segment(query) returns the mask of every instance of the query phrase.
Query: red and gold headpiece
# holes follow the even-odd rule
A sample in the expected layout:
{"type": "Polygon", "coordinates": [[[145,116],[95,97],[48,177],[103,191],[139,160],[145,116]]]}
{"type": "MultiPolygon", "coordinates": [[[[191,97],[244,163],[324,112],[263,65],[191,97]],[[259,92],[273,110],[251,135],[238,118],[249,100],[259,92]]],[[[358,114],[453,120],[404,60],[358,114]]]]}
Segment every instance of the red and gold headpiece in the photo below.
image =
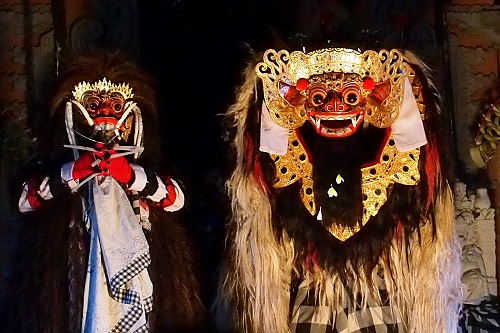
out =
{"type": "MultiPolygon", "coordinates": [[[[311,214],[321,219],[314,197],[313,166],[306,148],[297,131],[307,120],[313,125],[318,135],[334,139],[353,135],[361,128],[363,123],[368,123],[378,128],[391,128],[390,135],[384,142],[377,160],[362,169],[363,214],[362,225],[375,215],[386,201],[393,183],[415,185],[420,179],[418,167],[419,149],[426,141],[420,113],[411,84],[415,74],[399,50],[366,51],[362,53],[355,50],[340,48],[327,48],[308,53],[269,50],[264,53],[263,62],[258,63],[255,69],[263,84],[264,102],[263,113],[268,113],[276,125],[289,131],[279,131],[288,141],[288,149],[282,154],[270,153],[275,164],[277,177],[274,187],[285,187],[299,180],[302,184],[300,195],[305,206],[311,214]],[[407,131],[408,126],[416,130],[407,131]]],[[[347,239],[359,230],[332,225],[330,232],[341,241],[347,239]]]]}

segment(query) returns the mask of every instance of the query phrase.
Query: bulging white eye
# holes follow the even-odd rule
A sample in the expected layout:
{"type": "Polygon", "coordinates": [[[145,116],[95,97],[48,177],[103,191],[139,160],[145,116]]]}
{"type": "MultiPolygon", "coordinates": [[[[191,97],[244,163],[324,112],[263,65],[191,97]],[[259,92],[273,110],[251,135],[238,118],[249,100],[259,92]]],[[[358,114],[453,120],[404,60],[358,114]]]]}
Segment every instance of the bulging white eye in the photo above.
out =
{"type": "Polygon", "coordinates": [[[352,86],[345,89],[342,93],[342,97],[345,104],[351,105],[355,105],[359,102],[360,98],[360,91],[359,87],[355,86],[352,86]]]}
{"type": "Polygon", "coordinates": [[[91,112],[96,112],[99,106],[99,101],[97,99],[93,98],[92,98],[88,100],[86,104],[87,105],[87,109],[91,112]]]}
{"type": "Polygon", "coordinates": [[[316,107],[322,105],[324,102],[327,95],[327,93],[324,89],[320,87],[312,88],[309,94],[309,101],[312,105],[316,107]]]}
{"type": "Polygon", "coordinates": [[[119,101],[114,101],[112,104],[112,108],[114,112],[119,113],[121,112],[123,107],[122,108],[122,103],[119,101]]]}

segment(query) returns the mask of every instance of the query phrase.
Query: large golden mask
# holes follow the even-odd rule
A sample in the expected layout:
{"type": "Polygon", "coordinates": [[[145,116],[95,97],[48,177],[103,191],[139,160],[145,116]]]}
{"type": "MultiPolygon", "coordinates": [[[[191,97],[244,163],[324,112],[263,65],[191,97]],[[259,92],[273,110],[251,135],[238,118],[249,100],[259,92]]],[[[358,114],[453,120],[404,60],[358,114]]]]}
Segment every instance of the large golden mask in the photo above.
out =
{"type": "MultiPolygon", "coordinates": [[[[318,135],[334,139],[352,135],[362,127],[364,122],[379,128],[388,128],[397,120],[402,106],[406,81],[414,82],[414,73],[399,50],[366,51],[362,53],[351,49],[331,48],[307,53],[269,50],[265,52],[263,59],[256,67],[257,75],[262,79],[264,100],[272,120],[281,127],[289,129],[287,153],[282,156],[274,154],[269,154],[276,165],[276,179],[273,187],[281,188],[300,180],[301,186],[300,196],[304,205],[311,215],[317,215],[318,211],[314,196],[313,165],[298,130],[307,120],[312,124],[318,135]]],[[[414,148],[404,152],[397,149],[391,133],[384,141],[376,161],[361,169],[362,178],[363,210],[362,225],[365,225],[372,216],[376,216],[380,208],[386,202],[393,184],[416,185],[420,178],[418,167],[420,148],[414,148]]],[[[328,230],[339,240],[344,241],[360,230],[360,227],[348,228],[333,224],[328,230]]],[[[421,102],[419,86],[416,81],[413,90],[417,101],[421,102]]],[[[423,113],[423,103],[417,105],[423,113]]]]}

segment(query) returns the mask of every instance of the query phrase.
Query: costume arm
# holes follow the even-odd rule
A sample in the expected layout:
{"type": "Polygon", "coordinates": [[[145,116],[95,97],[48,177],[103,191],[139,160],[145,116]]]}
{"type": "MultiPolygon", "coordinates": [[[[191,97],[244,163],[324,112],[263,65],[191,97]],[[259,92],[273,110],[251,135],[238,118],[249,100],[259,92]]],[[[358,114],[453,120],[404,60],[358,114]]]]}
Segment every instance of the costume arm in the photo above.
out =
{"type": "Polygon", "coordinates": [[[20,199],[18,205],[20,212],[25,213],[36,210],[38,208],[42,205],[43,201],[52,199],[53,196],[50,190],[49,177],[45,177],[41,182],[39,177],[34,177],[24,184],[20,199]]]}
{"type": "MultiPolygon", "coordinates": [[[[134,190],[138,192],[143,196],[148,198],[167,211],[171,212],[176,211],[182,208],[184,204],[184,195],[180,187],[176,181],[168,177],[163,179],[152,172],[148,172],[138,165],[130,164],[134,173],[134,181],[129,187],[130,190],[134,190]]],[[[73,189],[79,185],[79,180],[73,178],[73,173],[74,161],[64,165],[61,169],[60,175],[54,175],[50,178],[46,177],[41,181],[37,176],[24,184],[22,193],[18,205],[19,209],[23,214],[37,209],[42,205],[43,201],[52,199],[51,184],[55,178],[59,178],[69,189],[73,189]]]]}
{"type": "Polygon", "coordinates": [[[130,190],[138,191],[141,195],[146,197],[156,203],[166,211],[171,212],[176,211],[182,208],[184,204],[184,195],[178,183],[169,177],[162,178],[152,172],[146,171],[141,167],[137,165],[131,164],[135,177],[134,182],[129,187],[130,190]]]}
{"type": "Polygon", "coordinates": [[[73,180],[72,173],[74,162],[71,162],[66,164],[58,171],[42,178],[38,176],[32,178],[23,184],[23,189],[18,204],[19,209],[21,213],[28,213],[36,210],[47,200],[51,200],[55,194],[60,193],[60,191],[67,187],[71,189],[79,185],[79,180],[73,180]]]}

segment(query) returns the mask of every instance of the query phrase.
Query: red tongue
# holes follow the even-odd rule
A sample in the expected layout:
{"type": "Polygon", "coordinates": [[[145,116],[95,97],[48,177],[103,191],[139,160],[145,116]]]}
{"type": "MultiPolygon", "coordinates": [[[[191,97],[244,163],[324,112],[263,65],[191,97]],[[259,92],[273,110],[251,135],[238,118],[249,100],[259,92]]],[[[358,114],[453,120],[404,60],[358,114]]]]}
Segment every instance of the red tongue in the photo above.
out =
{"type": "Polygon", "coordinates": [[[332,129],[339,129],[347,127],[352,123],[350,120],[322,120],[321,123],[321,125],[327,128],[332,129]]]}

